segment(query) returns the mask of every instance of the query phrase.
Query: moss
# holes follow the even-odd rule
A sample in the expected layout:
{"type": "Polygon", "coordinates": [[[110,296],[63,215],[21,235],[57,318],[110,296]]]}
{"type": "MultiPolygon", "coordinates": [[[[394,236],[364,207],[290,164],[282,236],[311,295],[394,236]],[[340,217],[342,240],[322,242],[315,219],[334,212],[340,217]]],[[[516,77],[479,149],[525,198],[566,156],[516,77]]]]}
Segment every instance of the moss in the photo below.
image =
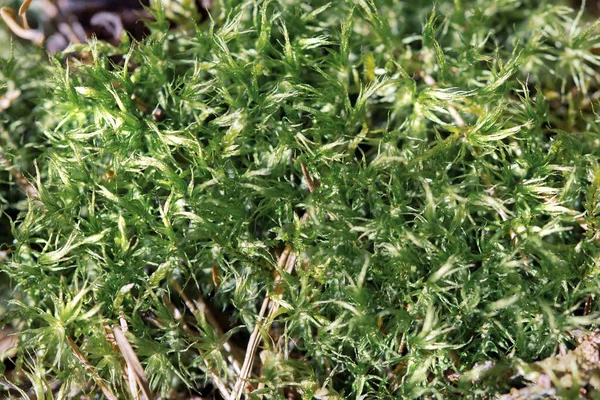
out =
{"type": "Polygon", "coordinates": [[[600,167],[597,107],[598,26],[584,21],[582,12],[548,1],[439,1],[435,4],[387,0],[274,2],[267,1],[217,1],[210,20],[170,30],[164,9],[155,8],[148,38],[115,46],[94,40],[51,57],[19,41],[1,63],[3,90],[18,89],[22,93],[3,113],[0,134],[6,169],[1,173],[0,200],[7,211],[22,209],[3,248],[12,250],[0,267],[13,292],[3,322],[18,331],[19,346],[9,380],[19,386],[57,384],[59,399],[75,389],[128,399],[134,390],[125,377],[136,376],[164,399],[180,393],[211,395],[250,391],[249,397],[345,398],[462,397],[505,393],[518,381],[473,378],[482,364],[495,363],[494,376],[555,354],[559,346],[573,344],[570,332],[597,326],[600,167]],[[13,171],[23,171],[37,191],[27,200],[13,171]],[[248,386],[238,383],[244,356],[251,356],[248,386]],[[115,326],[127,327],[125,342],[116,340],[115,326]]]}

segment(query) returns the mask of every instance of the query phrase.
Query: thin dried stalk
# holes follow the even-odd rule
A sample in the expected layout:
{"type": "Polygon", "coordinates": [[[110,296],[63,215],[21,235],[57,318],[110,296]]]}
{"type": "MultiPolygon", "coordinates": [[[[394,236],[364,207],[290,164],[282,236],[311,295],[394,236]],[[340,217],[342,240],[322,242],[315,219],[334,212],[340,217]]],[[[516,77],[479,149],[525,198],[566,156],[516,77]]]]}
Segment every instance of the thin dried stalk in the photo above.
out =
{"type": "MultiPolygon", "coordinates": [[[[130,363],[126,363],[126,367],[125,376],[128,383],[129,390],[134,399],[135,400],[139,399],[138,391],[139,392],[138,388],[137,388],[135,379],[134,372],[130,363]]],[[[120,316],[119,321],[120,319],[121,328],[124,332],[128,332],[128,325],[126,321],[122,312],[120,312],[120,316]]]]}
{"type": "Polygon", "coordinates": [[[144,370],[139,360],[132,347],[120,327],[116,326],[113,329],[113,333],[118,346],[128,366],[128,370],[131,369],[140,389],[144,395],[148,400],[153,399],[144,370]]]}
{"type": "Polygon", "coordinates": [[[77,345],[70,337],[67,337],[67,341],[77,359],[81,362],[90,375],[106,397],[107,399],[112,400],[117,400],[117,398],[111,390],[107,387],[102,379],[98,376],[90,362],[86,358],[77,345]]]}
{"type": "MultiPolygon", "coordinates": [[[[175,279],[171,279],[170,282],[184,302],[187,308],[195,315],[200,311],[195,305],[193,301],[186,295],[181,286],[175,279]]],[[[207,321],[213,328],[217,334],[222,335],[223,332],[214,316],[206,306],[201,298],[200,300],[196,300],[200,302],[204,305],[203,314],[207,321]]]]}
{"type": "MultiPolygon", "coordinates": [[[[171,279],[170,282],[183,300],[186,306],[192,314],[198,317],[197,314],[202,314],[206,320],[213,328],[215,332],[218,336],[223,336],[224,332],[216,319],[203,299],[191,300],[185,293],[182,287],[175,279],[171,279]]],[[[230,356],[228,358],[237,373],[241,372],[241,364],[237,358],[237,357],[242,351],[228,341],[223,342],[223,348],[230,356]]]]}
{"type": "MultiPolygon", "coordinates": [[[[253,366],[256,352],[261,340],[260,332],[264,329],[268,329],[279,307],[278,303],[273,301],[273,297],[280,297],[283,293],[283,286],[280,284],[283,279],[282,275],[278,274],[275,279],[275,293],[271,295],[267,295],[264,300],[248,343],[245,357],[241,372],[231,395],[230,399],[237,400],[241,397],[242,388],[250,376],[250,372],[253,366]],[[269,312],[265,320],[265,316],[268,308],[269,312]]],[[[278,264],[278,270],[283,270],[288,274],[292,274],[297,256],[289,243],[281,254],[278,264]]],[[[312,193],[318,185],[309,175],[305,165],[301,163],[302,172],[310,192],[312,193]]],[[[302,224],[308,220],[308,211],[302,216],[302,224]]]]}
{"type": "Polygon", "coordinates": [[[311,193],[315,191],[316,186],[312,179],[309,175],[306,167],[304,163],[301,163],[301,169],[306,182],[309,190],[311,193]]]}
{"type": "MultiPolygon", "coordinates": [[[[126,382],[130,392],[134,398],[134,400],[139,400],[139,391],[135,380],[134,373],[128,363],[124,362],[121,366],[122,371],[126,382]]],[[[104,325],[104,333],[106,339],[112,347],[114,351],[120,351],[114,335],[109,325],[104,325]]],[[[128,331],[128,326],[124,318],[124,315],[120,311],[120,321],[121,327],[125,333],[128,331]]]]}
{"type": "MultiPolygon", "coordinates": [[[[204,363],[212,379],[213,384],[215,385],[225,400],[226,399],[230,399],[230,394],[229,390],[220,378],[214,371],[208,362],[208,360],[204,359],[204,363]]],[[[183,318],[181,313],[171,302],[166,295],[162,298],[173,314],[175,318],[181,323],[185,332],[191,335],[193,332],[187,324],[183,318]]],[[[197,349],[202,356],[203,352],[199,349],[197,349]]]]}
{"type": "MultiPolygon", "coordinates": [[[[243,365],[237,381],[232,392],[230,399],[238,400],[241,395],[241,391],[242,387],[249,377],[254,361],[256,350],[260,343],[260,331],[264,328],[263,321],[271,302],[271,296],[268,295],[264,300],[258,315],[255,326],[249,340],[243,365]]],[[[278,265],[278,269],[283,269],[283,267],[287,265],[287,260],[291,252],[291,245],[287,245],[280,257],[278,265]]],[[[282,279],[280,275],[276,275],[275,284],[276,284],[282,279]]],[[[276,303],[271,309],[278,307],[276,303]]]]}

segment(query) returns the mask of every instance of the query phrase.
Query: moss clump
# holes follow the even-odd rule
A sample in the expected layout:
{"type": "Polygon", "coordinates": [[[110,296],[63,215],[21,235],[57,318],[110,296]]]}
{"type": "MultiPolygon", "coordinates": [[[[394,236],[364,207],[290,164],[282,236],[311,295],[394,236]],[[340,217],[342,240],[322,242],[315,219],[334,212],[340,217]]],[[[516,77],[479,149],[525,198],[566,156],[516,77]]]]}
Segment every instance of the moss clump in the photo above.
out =
{"type": "Polygon", "coordinates": [[[19,90],[21,94],[2,113],[0,142],[5,170],[1,172],[0,201],[10,215],[22,208],[2,249],[10,250],[1,267],[12,291],[5,296],[4,323],[18,333],[19,345],[5,374],[6,390],[40,393],[53,388],[58,399],[86,392],[127,399],[142,390],[171,399],[182,393],[222,396],[235,393],[272,398],[366,398],[465,397],[508,392],[517,366],[556,354],[559,345],[573,346],[571,331],[598,326],[600,219],[600,129],[598,125],[598,25],[583,21],[585,13],[547,1],[476,0],[425,2],[392,0],[280,1],[216,1],[209,21],[170,31],[164,8],[155,8],[149,36],[141,42],[126,41],[119,47],[96,41],[70,48],[80,58],[46,54],[19,42],[1,62],[2,91],[19,90]],[[36,190],[27,202],[14,172],[23,170],[36,190]]]}

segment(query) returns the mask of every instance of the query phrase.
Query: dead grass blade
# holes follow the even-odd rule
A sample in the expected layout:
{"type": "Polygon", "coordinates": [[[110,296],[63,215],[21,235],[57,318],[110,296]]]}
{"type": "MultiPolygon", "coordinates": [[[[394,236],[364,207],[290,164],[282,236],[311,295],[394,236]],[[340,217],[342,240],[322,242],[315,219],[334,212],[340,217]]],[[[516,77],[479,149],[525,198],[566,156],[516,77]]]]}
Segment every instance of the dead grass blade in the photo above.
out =
{"type": "Polygon", "coordinates": [[[139,387],[147,400],[153,399],[144,370],[138,358],[129,342],[120,327],[116,326],[113,329],[113,333],[118,346],[128,366],[128,370],[132,370],[139,387]]]}

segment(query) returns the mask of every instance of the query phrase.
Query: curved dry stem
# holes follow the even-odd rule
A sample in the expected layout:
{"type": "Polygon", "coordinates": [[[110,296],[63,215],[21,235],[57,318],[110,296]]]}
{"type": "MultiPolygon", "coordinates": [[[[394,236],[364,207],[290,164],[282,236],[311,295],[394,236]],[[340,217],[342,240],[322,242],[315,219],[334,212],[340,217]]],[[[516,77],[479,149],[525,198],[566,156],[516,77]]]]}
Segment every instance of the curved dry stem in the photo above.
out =
{"type": "MultiPolygon", "coordinates": [[[[12,8],[8,7],[2,7],[0,10],[0,16],[12,32],[17,36],[30,41],[39,46],[43,45],[45,38],[44,34],[34,29],[30,29],[27,23],[25,22],[24,26],[20,25],[15,18],[16,17],[15,12],[12,8]]],[[[23,7],[22,5],[19,14],[22,21],[26,18],[20,14],[23,7]]]]}
{"type": "Polygon", "coordinates": [[[26,16],[26,13],[29,8],[31,4],[32,0],[25,0],[20,7],[18,13],[19,17],[21,21],[21,25],[26,29],[30,29],[26,16]]]}

